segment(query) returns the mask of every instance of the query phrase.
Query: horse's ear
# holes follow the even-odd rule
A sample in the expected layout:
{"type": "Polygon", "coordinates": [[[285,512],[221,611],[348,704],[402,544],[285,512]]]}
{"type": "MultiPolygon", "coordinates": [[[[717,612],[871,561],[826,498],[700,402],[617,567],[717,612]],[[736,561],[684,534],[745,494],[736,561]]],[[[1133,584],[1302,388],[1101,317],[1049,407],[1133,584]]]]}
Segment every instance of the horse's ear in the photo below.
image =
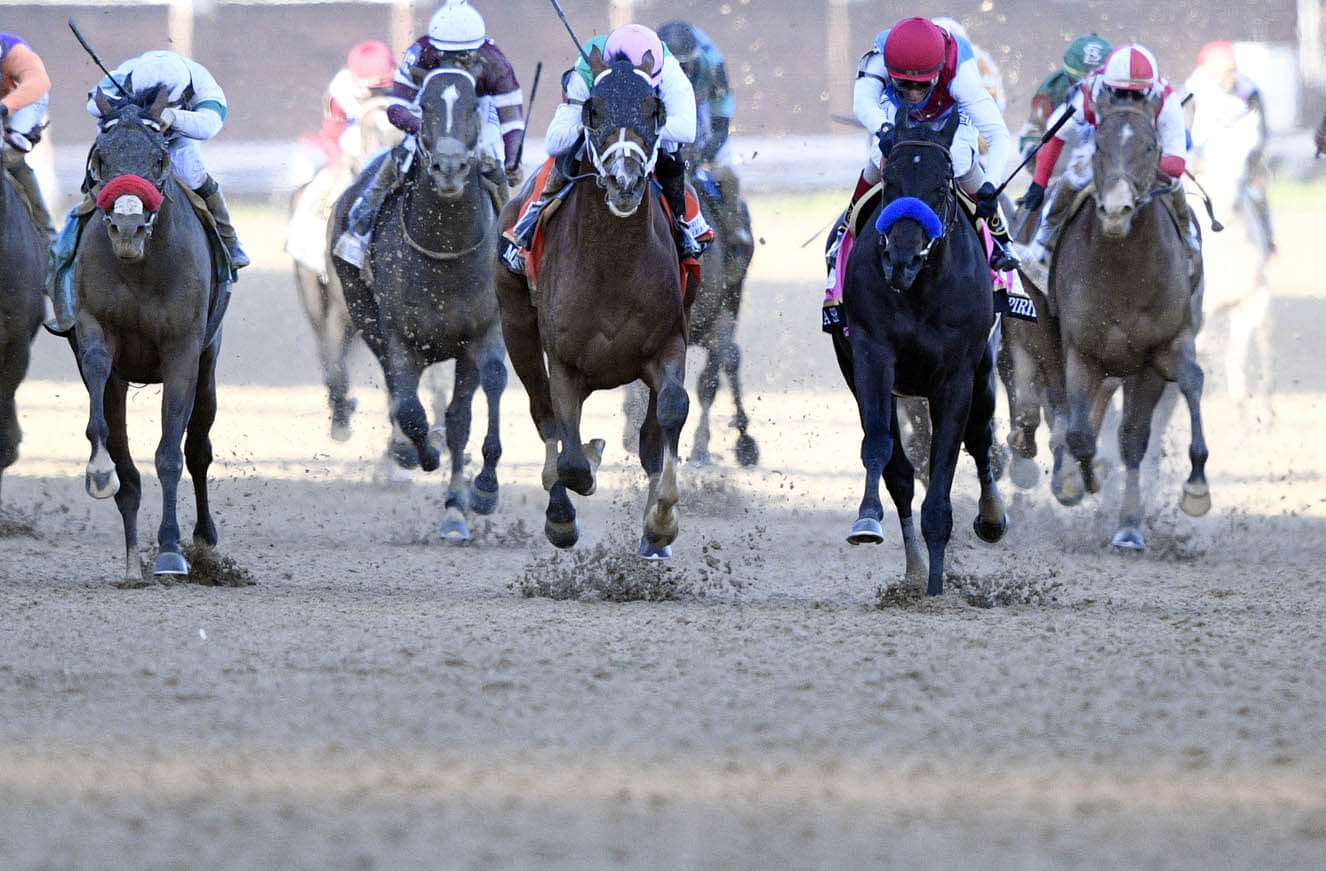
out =
{"type": "Polygon", "coordinates": [[[666,122],[666,109],[664,103],[660,98],[652,95],[645,100],[645,114],[653,120],[655,125],[655,131],[661,130],[666,122]]]}
{"type": "Polygon", "coordinates": [[[596,100],[601,100],[601,97],[597,98],[591,95],[591,97],[585,101],[582,107],[582,117],[581,121],[582,125],[585,130],[597,130],[599,120],[597,116],[596,100]]]}
{"type": "Polygon", "coordinates": [[[654,64],[654,58],[652,50],[647,50],[643,56],[640,64],[636,66],[636,69],[642,71],[648,75],[652,75],[654,64]]]}
{"type": "Polygon", "coordinates": [[[94,100],[95,104],[101,117],[105,117],[112,113],[114,106],[112,101],[105,92],[99,88],[95,91],[94,100]]]}
{"type": "Polygon", "coordinates": [[[148,115],[159,122],[162,112],[166,107],[169,100],[169,90],[166,86],[162,85],[158,89],[154,98],[148,109],[148,115]]]}
{"type": "Polygon", "coordinates": [[[591,73],[591,78],[596,78],[607,66],[603,58],[601,47],[595,44],[588,55],[587,59],[591,73]]]}

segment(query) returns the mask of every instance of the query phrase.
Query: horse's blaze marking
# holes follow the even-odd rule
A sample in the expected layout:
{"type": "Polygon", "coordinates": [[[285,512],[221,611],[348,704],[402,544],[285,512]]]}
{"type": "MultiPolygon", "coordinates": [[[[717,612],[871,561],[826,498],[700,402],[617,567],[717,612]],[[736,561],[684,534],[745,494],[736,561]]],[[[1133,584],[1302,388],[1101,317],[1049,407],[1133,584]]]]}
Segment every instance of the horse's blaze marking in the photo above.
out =
{"type": "Polygon", "coordinates": [[[123,215],[130,216],[144,214],[144,205],[142,201],[138,196],[125,194],[119,197],[115,200],[113,208],[113,213],[117,215],[123,215]]]}
{"type": "Polygon", "coordinates": [[[1125,144],[1133,137],[1134,132],[1131,126],[1125,125],[1121,131],[1120,145],[1125,144]]]}
{"type": "Polygon", "coordinates": [[[450,84],[443,92],[441,96],[446,108],[446,114],[447,124],[446,131],[449,135],[453,131],[454,115],[454,108],[460,96],[458,91],[454,84],[450,84]]]}

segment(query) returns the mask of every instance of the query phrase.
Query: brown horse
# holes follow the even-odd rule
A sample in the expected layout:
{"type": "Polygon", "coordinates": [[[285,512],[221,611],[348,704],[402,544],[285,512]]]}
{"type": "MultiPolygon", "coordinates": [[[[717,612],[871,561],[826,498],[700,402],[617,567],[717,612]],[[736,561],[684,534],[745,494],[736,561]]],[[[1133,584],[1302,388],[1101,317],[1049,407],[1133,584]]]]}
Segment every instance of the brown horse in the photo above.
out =
{"type": "Polygon", "coordinates": [[[1188,405],[1191,421],[1190,472],[1179,505],[1189,515],[1202,516],[1212,504],[1203,468],[1208,454],[1202,430],[1200,404],[1204,376],[1196,361],[1195,336],[1201,325],[1201,282],[1194,287],[1187,245],[1170,214],[1154,187],[1160,153],[1154,123],[1154,106],[1118,98],[1097,104],[1098,125],[1093,159],[1094,199],[1066,222],[1050,276],[1064,355],[1063,375],[1068,414],[1055,423],[1055,492],[1062,503],[1073,504],[1086,492],[1098,489],[1093,462],[1101,418],[1114,388],[1122,381],[1124,400],[1118,443],[1126,471],[1124,498],[1114,545],[1122,550],[1144,549],[1139,469],[1148,444],[1154,410],[1167,382],[1176,381],[1188,405]],[[1064,463],[1065,449],[1077,463],[1064,463]]]}
{"type": "Polygon", "coordinates": [[[101,220],[92,220],[82,232],[73,268],[77,320],[70,340],[91,401],[87,435],[93,452],[86,468],[85,488],[95,499],[114,496],[123,520],[127,580],[141,579],[137,548],[137,517],[142,485],[128,449],[125,402],[128,383],[162,383],[161,437],[154,459],[163,497],[155,575],[186,575],[190,568],[180,552],[176,499],[182,469],[186,463],[194,485],[197,513],[193,536],[195,546],[211,548],[218,538],[209,510],[206,475],[213,456],[209,433],[216,414],[215,367],[220,345],[220,319],[229,285],[219,283],[207,232],[172,172],[159,116],[168,96],[165,88],[138,100],[113,104],[100,92],[97,97],[102,114],[101,129],[88,159],[88,180],[101,220]]]}
{"type": "MultiPolygon", "coordinates": [[[[596,82],[583,108],[585,139],[575,186],[548,227],[535,290],[521,277],[498,267],[497,289],[506,344],[514,367],[529,394],[532,418],[547,451],[542,483],[550,493],[544,533],[556,547],[571,547],[580,536],[567,488],[585,496],[594,493],[601,441],[583,447],[580,434],[581,405],[591,392],[644,380],[651,394],[640,437],[640,460],[650,479],[640,556],[667,559],[678,530],[677,450],[689,403],[684,384],[688,324],[676,252],[668,219],[650,180],[665,111],[646,74],[653,57],[647,55],[639,71],[623,58],[606,67],[597,48],[589,57],[596,82]],[[591,177],[607,192],[604,198],[582,180],[591,177]]],[[[513,226],[520,207],[515,199],[502,212],[501,227],[513,226]]]]}
{"type": "MultiPolygon", "coordinates": [[[[0,170],[0,311],[0,474],[17,460],[21,432],[16,412],[15,393],[28,369],[31,342],[40,326],[43,308],[42,289],[47,259],[47,241],[43,232],[32,219],[17,187],[4,171],[0,170]]],[[[0,136],[0,149],[9,147],[0,136]]]]}

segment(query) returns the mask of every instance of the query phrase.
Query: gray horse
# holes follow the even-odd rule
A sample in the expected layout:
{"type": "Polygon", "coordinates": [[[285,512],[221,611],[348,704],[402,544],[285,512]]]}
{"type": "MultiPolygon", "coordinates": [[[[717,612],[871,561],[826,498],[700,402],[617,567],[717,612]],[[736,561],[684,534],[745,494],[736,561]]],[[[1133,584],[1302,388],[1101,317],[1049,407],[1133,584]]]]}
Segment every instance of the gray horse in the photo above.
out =
{"type": "MultiPolygon", "coordinates": [[[[378,214],[364,272],[339,258],[332,257],[351,319],[383,367],[393,423],[409,441],[396,444],[393,452],[431,472],[439,466],[439,449],[429,441],[428,419],[417,395],[420,376],[430,364],[452,359],[456,361],[453,395],[446,411],[445,437],[452,463],[441,535],[455,542],[471,538],[464,511],[488,514],[496,509],[498,491],[496,465],[500,457],[499,404],[508,377],[493,280],[496,207],[481,175],[479,140],[483,121],[472,75],[461,69],[444,68],[433,71],[420,88],[421,127],[402,189],[389,196],[378,214]],[[463,478],[464,454],[470,431],[472,399],[479,385],[487,397],[488,427],[482,450],[483,467],[467,492],[463,478]]],[[[374,163],[339,199],[333,220],[332,237],[344,231],[350,206],[376,168],[374,163]]]]}
{"type": "Polygon", "coordinates": [[[1124,401],[1118,442],[1126,473],[1124,499],[1113,543],[1119,549],[1144,549],[1139,468],[1149,440],[1153,412],[1167,382],[1176,381],[1187,403],[1191,417],[1190,476],[1184,484],[1180,507],[1191,516],[1203,516],[1212,505],[1204,470],[1208,454],[1202,430],[1200,402],[1204,378],[1195,356],[1195,336],[1201,325],[1200,259],[1186,250],[1187,212],[1182,231],[1153,188],[1160,151],[1155,131],[1153,106],[1106,101],[1095,107],[1099,118],[1092,166],[1096,189],[1094,200],[1067,221],[1051,272],[1050,282],[1064,356],[1063,370],[1067,415],[1056,420],[1054,485],[1059,501],[1071,505],[1098,487],[1093,462],[1101,419],[1113,390],[1122,382],[1124,401]],[[1066,449],[1077,463],[1064,463],[1066,449]]]}
{"type": "Polygon", "coordinates": [[[88,159],[88,182],[101,219],[90,221],[82,233],[73,267],[77,319],[70,340],[91,401],[87,435],[93,452],[86,468],[85,488],[95,499],[114,496],[124,524],[126,580],[142,578],[137,551],[137,513],[141,496],[141,478],[130,457],[126,429],[126,394],[129,383],[162,383],[161,437],[154,459],[163,496],[155,575],[188,575],[189,567],[180,551],[176,504],[182,468],[187,464],[196,495],[195,547],[212,548],[218,539],[209,510],[206,475],[213,456],[209,433],[216,414],[215,367],[220,345],[219,319],[229,286],[218,281],[208,234],[172,172],[159,117],[169,94],[161,88],[154,98],[114,105],[100,92],[101,129],[88,159]]]}
{"type": "MultiPolygon", "coordinates": [[[[14,395],[28,369],[31,343],[40,327],[43,307],[42,288],[47,262],[47,239],[32,219],[15,183],[0,169],[0,244],[0,476],[17,458],[21,436],[14,395]]],[[[0,137],[0,148],[8,148],[0,137]]]]}

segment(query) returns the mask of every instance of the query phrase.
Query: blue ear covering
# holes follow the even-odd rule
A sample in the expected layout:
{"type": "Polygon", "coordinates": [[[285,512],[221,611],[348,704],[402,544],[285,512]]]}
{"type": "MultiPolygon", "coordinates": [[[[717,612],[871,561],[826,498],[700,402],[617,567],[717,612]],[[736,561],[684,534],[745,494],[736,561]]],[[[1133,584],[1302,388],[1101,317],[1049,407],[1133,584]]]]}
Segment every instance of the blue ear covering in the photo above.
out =
{"type": "Polygon", "coordinates": [[[918,222],[928,237],[934,239],[943,236],[943,225],[939,218],[929,205],[916,197],[901,197],[887,204],[876,221],[876,229],[881,233],[887,233],[898,220],[909,218],[918,222]]]}

